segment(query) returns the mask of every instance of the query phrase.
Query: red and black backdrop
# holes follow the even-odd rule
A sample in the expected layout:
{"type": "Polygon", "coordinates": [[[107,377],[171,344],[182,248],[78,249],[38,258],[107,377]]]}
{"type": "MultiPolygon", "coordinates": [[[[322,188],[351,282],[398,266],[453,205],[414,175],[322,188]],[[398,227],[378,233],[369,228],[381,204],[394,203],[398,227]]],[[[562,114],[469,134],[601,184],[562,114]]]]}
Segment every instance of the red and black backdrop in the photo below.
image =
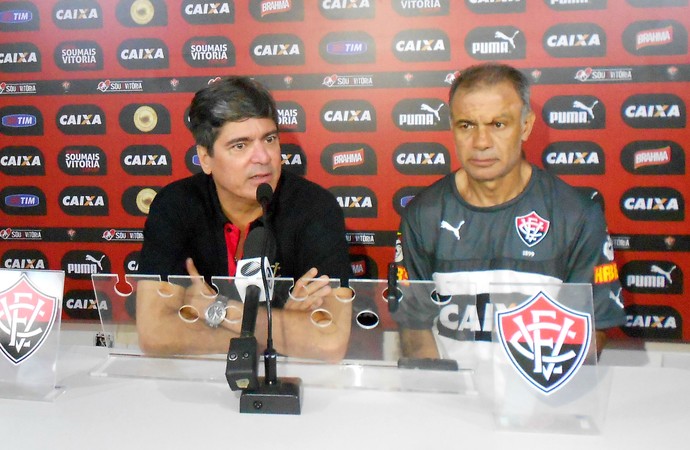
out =
{"type": "Polygon", "coordinates": [[[503,61],[524,70],[533,83],[533,105],[538,117],[535,131],[526,145],[527,159],[559,175],[603,205],[613,238],[630,322],[619,334],[654,339],[687,340],[690,335],[690,298],[684,287],[690,267],[690,238],[685,200],[690,194],[685,153],[688,146],[687,110],[690,88],[688,41],[690,10],[687,0],[250,0],[246,1],[160,0],[0,1],[0,254],[5,268],[60,269],[66,271],[65,319],[93,318],[95,302],[90,280],[91,272],[136,273],[143,225],[151,198],[163,185],[199,170],[185,114],[193,93],[217,77],[237,73],[258,78],[275,94],[280,110],[284,169],[300,173],[330,189],[345,211],[353,266],[358,277],[385,278],[385,267],[392,259],[399,212],[416,192],[456,167],[448,119],[447,89],[461,67],[485,61],[503,61]]]}

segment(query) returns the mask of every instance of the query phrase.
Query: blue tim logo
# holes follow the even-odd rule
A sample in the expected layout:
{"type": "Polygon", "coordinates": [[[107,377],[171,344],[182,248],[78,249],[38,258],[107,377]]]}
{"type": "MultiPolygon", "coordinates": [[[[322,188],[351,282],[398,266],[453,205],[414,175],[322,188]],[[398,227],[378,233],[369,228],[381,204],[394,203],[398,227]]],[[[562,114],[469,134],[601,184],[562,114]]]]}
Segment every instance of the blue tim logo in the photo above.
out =
{"type": "Polygon", "coordinates": [[[329,54],[340,55],[356,55],[365,54],[368,49],[367,43],[358,41],[338,41],[336,42],[332,42],[327,44],[326,49],[329,54]]]}
{"type": "Polygon", "coordinates": [[[38,196],[29,194],[13,194],[5,197],[5,206],[24,208],[33,207],[40,205],[40,200],[38,196]]]}
{"type": "Polygon", "coordinates": [[[27,114],[10,114],[2,117],[2,125],[7,127],[18,128],[29,127],[37,125],[37,120],[36,116],[31,115],[27,114]]]}
{"type": "Polygon", "coordinates": [[[29,22],[33,19],[33,15],[31,11],[23,10],[8,10],[6,11],[0,12],[0,23],[10,24],[14,24],[25,23],[29,22]]]}

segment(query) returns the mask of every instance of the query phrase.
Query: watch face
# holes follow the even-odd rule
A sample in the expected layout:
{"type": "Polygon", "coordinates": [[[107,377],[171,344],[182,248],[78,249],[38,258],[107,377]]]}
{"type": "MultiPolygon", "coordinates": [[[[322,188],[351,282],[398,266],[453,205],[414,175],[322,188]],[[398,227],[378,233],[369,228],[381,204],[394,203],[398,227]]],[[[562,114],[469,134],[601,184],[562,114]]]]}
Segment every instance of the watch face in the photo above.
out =
{"type": "Polygon", "coordinates": [[[209,326],[214,328],[219,326],[225,318],[226,316],[225,302],[215,301],[206,309],[205,316],[206,322],[209,326]]]}

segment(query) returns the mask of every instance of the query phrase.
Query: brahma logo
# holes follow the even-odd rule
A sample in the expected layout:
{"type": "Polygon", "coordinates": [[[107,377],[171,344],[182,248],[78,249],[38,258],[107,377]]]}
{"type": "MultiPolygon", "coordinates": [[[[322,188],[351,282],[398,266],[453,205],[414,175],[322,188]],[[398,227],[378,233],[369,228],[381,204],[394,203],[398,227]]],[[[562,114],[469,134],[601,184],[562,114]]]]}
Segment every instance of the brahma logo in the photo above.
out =
{"type": "Polygon", "coordinates": [[[606,55],[606,36],[604,30],[597,25],[589,23],[575,23],[571,24],[558,24],[548,29],[543,38],[543,45],[545,50],[552,56],[560,58],[598,57],[606,55]]]}
{"type": "Polygon", "coordinates": [[[621,110],[622,116],[625,123],[634,128],[684,128],[686,124],[686,108],[685,104],[681,98],[674,94],[637,94],[629,97],[624,101],[621,110]]]}
{"type": "Polygon", "coordinates": [[[306,115],[302,106],[295,102],[287,101],[282,102],[277,102],[276,105],[278,116],[278,125],[281,132],[302,132],[306,131],[306,115]]]}
{"type": "Polygon", "coordinates": [[[337,175],[375,175],[377,172],[377,161],[376,152],[369,145],[361,143],[337,143],[328,145],[321,154],[321,163],[326,172],[337,175]]]}
{"type": "Polygon", "coordinates": [[[349,254],[351,268],[355,278],[372,279],[378,279],[378,269],[375,261],[370,257],[364,254],[349,254]]]}
{"type": "Polygon", "coordinates": [[[0,198],[2,202],[0,208],[3,212],[9,215],[36,216],[42,216],[47,214],[46,201],[45,194],[39,188],[32,186],[8,186],[0,190],[0,198]]]}
{"type": "Polygon", "coordinates": [[[574,129],[604,129],[606,121],[606,113],[604,105],[595,96],[557,96],[550,99],[546,102],[542,110],[542,116],[547,125],[552,128],[557,129],[569,130],[574,129]]]}
{"type": "Polygon", "coordinates": [[[34,270],[44,270],[48,268],[48,260],[44,253],[38,250],[34,249],[21,250],[17,249],[10,249],[2,255],[2,267],[9,269],[34,270]]]}
{"type": "Polygon", "coordinates": [[[526,43],[524,35],[520,30],[514,27],[481,27],[473,30],[468,33],[465,40],[465,48],[468,54],[476,59],[483,60],[492,60],[503,59],[507,60],[520,59],[524,59],[526,55],[526,43]]]}
{"type": "Polygon", "coordinates": [[[304,50],[304,45],[301,39],[295,35],[291,34],[270,34],[259,36],[253,40],[250,46],[251,57],[257,64],[265,66],[286,65],[303,65],[305,62],[304,50]]]}
{"type": "Polygon", "coordinates": [[[593,331],[591,315],[568,308],[544,293],[540,292],[515,308],[497,312],[495,316],[498,339],[511,363],[525,381],[540,392],[546,395],[554,393],[573,379],[585,361],[590,346],[593,331]]]}
{"type": "Polygon", "coordinates": [[[406,99],[402,100],[395,105],[392,113],[394,122],[399,129],[406,131],[442,131],[450,129],[450,121],[447,109],[446,104],[443,100],[432,98],[424,98],[422,99],[406,99]]]}
{"type": "Polygon", "coordinates": [[[656,20],[652,21],[643,21],[630,24],[623,33],[623,43],[626,50],[633,55],[647,56],[656,55],[685,55],[688,51],[688,33],[682,24],[672,20],[656,20]]]}
{"type": "Polygon", "coordinates": [[[222,36],[212,36],[208,37],[194,37],[186,41],[183,48],[183,57],[189,66],[201,68],[208,67],[231,67],[235,65],[235,52],[234,45],[226,38],[222,36]]]}
{"type": "Polygon", "coordinates": [[[531,248],[540,243],[546,236],[550,227],[550,221],[540,217],[534,210],[528,214],[521,216],[517,216],[515,219],[515,225],[517,233],[524,244],[531,248]]]}
{"type": "Polygon", "coordinates": [[[371,19],[375,17],[375,6],[376,2],[371,0],[319,0],[319,9],[322,15],[329,20],[352,19],[371,19]]]}
{"type": "Polygon", "coordinates": [[[300,21],[304,21],[304,9],[303,0],[251,0],[249,7],[251,13],[255,20],[262,22],[279,22],[300,21]]]}
{"type": "Polygon", "coordinates": [[[407,62],[436,61],[446,61],[450,60],[450,41],[447,35],[443,31],[432,29],[426,29],[422,30],[409,30],[398,33],[393,40],[393,53],[399,60],[407,62]]]}
{"type": "Polygon", "coordinates": [[[346,218],[377,218],[377,199],[373,191],[365,187],[359,187],[345,186],[337,187],[338,186],[328,189],[335,197],[343,211],[346,218]]]}
{"type": "Polygon", "coordinates": [[[645,221],[684,221],[684,199],[681,193],[673,188],[665,187],[636,187],[626,191],[622,196],[620,202],[620,208],[624,215],[632,220],[645,221]]]}
{"type": "Polygon", "coordinates": [[[621,279],[623,287],[628,291],[633,293],[648,294],[683,294],[683,273],[681,269],[675,262],[658,260],[637,260],[626,263],[621,269],[621,279]]]}
{"type": "Polygon", "coordinates": [[[17,366],[31,357],[40,348],[51,331],[57,315],[59,299],[45,294],[39,290],[26,273],[22,273],[20,278],[12,285],[5,288],[0,292],[0,349],[8,361],[17,366]]]}
{"type": "Polygon", "coordinates": [[[404,143],[397,147],[394,152],[392,157],[394,166],[400,173],[408,175],[440,175],[449,173],[450,169],[450,155],[448,150],[441,144],[434,142],[423,142],[421,143],[404,143]]]}
{"type": "Polygon", "coordinates": [[[68,105],[61,107],[57,114],[56,123],[59,130],[68,135],[102,135],[106,133],[106,126],[105,115],[102,109],[96,105],[90,105],[68,105]]]}
{"type": "Polygon", "coordinates": [[[450,0],[393,0],[393,6],[395,10],[399,15],[407,17],[428,16],[447,16],[449,13],[450,0]]]}
{"type": "Polygon", "coordinates": [[[39,29],[39,14],[35,5],[30,2],[25,2],[5,2],[0,5],[0,26],[3,31],[13,32],[20,31],[34,31],[39,29]]]}
{"type": "Polygon", "coordinates": [[[42,153],[38,148],[30,146],[11,146],[0,149],[0,171],[6,175],[19,176],[24,176],[45,175],[44,157],[42,153]]]}
{"type": "Polygon", "coordinates": [[[321,120],[322,124],[327,130],[337,132],[372,131],[376,131],[376,113],[374,108],[368,101],[362,100],[335,100],[327,103],[321,110],[321,120]]]}
{"type": "Polygon", "coordinates": [[[0,71],[8,73],[33,72],[37,72],[41,71],[41,57],[38,49],[33,43],[13,43],[9,44],[0,44],[0,71]]]}
{"type": "Polygon", "coordinates": [[[87,29],[102,28],[102,12],[99,4],[92,0],[68,0],[57,2],[53,9],[53,21],[59,28],[66,29],[87,29]]]}
{"type": "Polygon", "coordinates": [[[146,39],[130,39],[126,40],[119,45],[117,51],[118,57],[118,61],[122,67],[132,70],[140,70],[161,69],[168,68],[169,54],[168,48],[162,40],[153,38],[146,39]]]}
{"type": "Polygon", "coordinates": [[[121,154],[120,159],[121,165],[125,172],[131,175],[172,175],[172,161],[170,153],[165,147],[158,145],[133,145],[125,148],[121,154]]]}
{"type": "Polygon", "coordinates": [[[665,305],[643,305],[633,304],[626,307],[627,321],[622,329],[625,334],[631,337],[654,340],[679,339],[683,339],[683,323],[682,316],[675,308],[665,305]]]}
{"type": "Polygon", "coordinates": [[[685,156],[683,148],[677,142],[666,140],[660,140],[658,141],[635,141],[628,144],[623,148],[620,158],[622,166],[630,173],[637,174],[661,174],[680,175],[685,174],[685,156]]]}
{"type": "Polygon", "coordinates": [[[99,45],[93,41],[71,41],[67,42],[63,42],[57,46],[54,52],[54,59],[57,66],[61,69],[67,71],[85,71],[102,70],[104,57],[103,51],[99,45]]]}
{"type": "Polygon", "coordinates": [[[67,146],[61,150],[58,156],[58,165],[63,172],[69,175],[105,175],[107,172],[107,159],[103,150],[95,146],[67,146]]]}
{"type": "Polygon", "coordinates": [[[527,0],[465,0],[466,6],[473,12],[479,14],[491,14],[514,13],[524,12],[526,7],[527,0]]]}
{"type": "Polygon", "coordinates": [[[335,64],[346,64],[371,63],[375,62],[376,56],[376,48],[374,39],[367,32],[335,32],[328,34],[321,39],[319,46],[320,55],[325,61],[335,64]]]}
{"type": "Polygon", "coordinates": [[[104,190],[95,186],[72,186],[66,188],[59,193],[59,203],[62,211],[69,215],[76,216],[106,216],[109,214],[108,197],[104,190]]]}
{"type": "Polygon", "coordinates": [[[607,0],[550,0],[546,2],[549,7],[555,10],[560,11],[583,10],[594,10],[605,9],[607,5],[607,0]]]}
{"type": "Polygon", "coordinates": [[[603,149],[597,144],[593,142],[581,141],[565,141],[563,142],[555,142],[546,147],[542,155],[542,161],[545,168],[554,173],[561,174],[586,175],[594,174],[600,175],[605,173],[605,155],[603,149]]]}

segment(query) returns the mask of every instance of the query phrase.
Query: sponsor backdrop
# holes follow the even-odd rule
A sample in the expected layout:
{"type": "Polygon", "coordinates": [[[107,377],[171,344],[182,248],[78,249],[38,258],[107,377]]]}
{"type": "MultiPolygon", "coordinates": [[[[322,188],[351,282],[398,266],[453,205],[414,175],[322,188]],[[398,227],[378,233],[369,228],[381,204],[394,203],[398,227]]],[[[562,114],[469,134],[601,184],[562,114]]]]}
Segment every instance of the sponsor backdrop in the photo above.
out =
{"type": "Polygon", "coordinates": [[[63,0],[59,1],[0,1],[0,251],[3,268],[63,269],[66,273],[63,318],[78,320],[97,318],[89,275],[97,272],[136,273],[143,225],[152,197],[166,183],[199,171],[191,136],[186,127],[186,111],[193,92],[220,76],[239,73],[256,77],[274,92],[280,111],[284,170],[295,171],[327,187],[339,200],[346,216],[353,268],[358,277],[385,278],[386,264],[392,260],[400,209],[423,187],[456,168],[448,118],[447,91],[459,68],[485,61],[505,61],[522,69],[534,83],[533,104],[538,116],[535,132],[525,147],[528,159],[574,184],[605,208],[619,267],[600,267],[600,279],[620,275],[630,323],[617,334],[655,339],[690,339],[690,297],[684,288],[690,267],[690,239],[685,200],[690,194],[685,155],[688,147],[687,114],[690,86],[688,47],[689,0],[262,0],[230,1],[176,0],[63,0]]]}

